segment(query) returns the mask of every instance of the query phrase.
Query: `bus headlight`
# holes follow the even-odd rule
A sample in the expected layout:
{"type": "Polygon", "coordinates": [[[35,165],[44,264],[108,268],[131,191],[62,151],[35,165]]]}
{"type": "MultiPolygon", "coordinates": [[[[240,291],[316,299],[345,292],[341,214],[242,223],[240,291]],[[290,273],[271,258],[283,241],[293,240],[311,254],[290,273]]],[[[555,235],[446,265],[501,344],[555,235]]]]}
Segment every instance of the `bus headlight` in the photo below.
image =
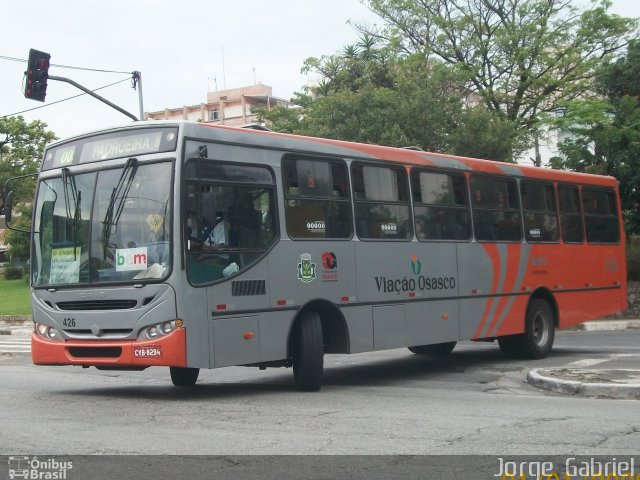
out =
{"type": "Polygon", "coordinates": [[[144,336],[149,339],[153,339],[167,335],[174,331],[177,327],[177,322],[182,322],[174,320],[173,321],[169,321],[147,326],[144,330],[144,336]]]}
{"type": "Polygon", "coordinates": [[[53,327],[43,324],[39,323],[35,325],[35,330],[37,334],[45,338],[52,339],[56,339],[56,340],[60,338],[59,332],[53,327]]]}
{"type": "Polygon", "coordinates": [[[162,324],[161,329],[163,334],[168,334],[175,329],[175,323],[173,322],[166,322],[162,324]]]}
{"type": "Polygon", "coordinates": [[[149,338],[156,338],[158,335],[158,328],[155,326],[149,326],[151,327],[147,327],[146,333],[149,338]]]}

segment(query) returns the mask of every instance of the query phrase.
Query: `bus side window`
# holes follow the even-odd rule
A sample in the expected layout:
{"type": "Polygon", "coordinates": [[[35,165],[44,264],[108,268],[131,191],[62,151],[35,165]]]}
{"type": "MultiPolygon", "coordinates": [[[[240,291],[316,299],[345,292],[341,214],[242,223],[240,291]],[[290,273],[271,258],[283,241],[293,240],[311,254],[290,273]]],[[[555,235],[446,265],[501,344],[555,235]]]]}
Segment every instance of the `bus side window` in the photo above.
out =
{"type": "Polygon", "coordinates": [[[416,229],[416,235],[419,240],[468,240],[470,236],[470,215],[468,206],[466,181],[464,175],[424,171],[419,171],[414,169],[411,173],[416,229]]]}
{"type": "Polygon", "coordinates": [[[562,238],[565,243],[582,243],[584,238],[583,229],[583,220],[580,205],[580,198],[578,186],[572,185],[560,185],[558,189],[559,206],[562,234],[562,238]]]}
{"type": "Polygon", "coordinates": [[[473,211],[473,221],[475,238],[480,241],[520,241],[522,237],[522,229],[517,184],[514,179],[485,175],[471,175],[471,188],[474,193],[472,197],[473,211]]]}
{"type": "Polygon", "coordinates": [[[265,254],[269,246],[275,239],[276,231],[273,210],[275,189],[273,175],[267,168],[203,160],[190,161],[198,167],[187,169],[186,208],[184,222],[187,262],[187,276],[192,284],[207,284],[236,274],[249,267],[265,254]]]}
{"type": "Polygon", "coordinates": [[[620,238],[619,224],[617,213],[617,205],[615,192],[611,189],[601,189],[589,187],[582,187],[582,193],[587,241],[591,243],[617,243],[620,238]]]}
{"type": "Polygon", "coordinates": [[[414,234],[411,222],[411,209],[406,171],[402,168],[390,167],[384,167],[355,164],[352,167],[352,172],[356,221],[356,230],[359,237],[365,239],[410,240],[414,234]]]}
{"type": "Polygon", "coordinates": [[[524,215],[525,236],[528,242],[557,242],[559,239],[559,231],[555,198],[555,193],[552,184],[525,182],[521,182],[521,193],[524,215]]]}
{"type": "Polygon", "coordinates": [[[285,158],[283,162],[283,176],[285,195],[285,212],[288,237],[295,238],[349,238],[351,234],[351,209],[346,187],[347,183],[346,167],[344,163],[319,159],[307,159],[285,158]]]}

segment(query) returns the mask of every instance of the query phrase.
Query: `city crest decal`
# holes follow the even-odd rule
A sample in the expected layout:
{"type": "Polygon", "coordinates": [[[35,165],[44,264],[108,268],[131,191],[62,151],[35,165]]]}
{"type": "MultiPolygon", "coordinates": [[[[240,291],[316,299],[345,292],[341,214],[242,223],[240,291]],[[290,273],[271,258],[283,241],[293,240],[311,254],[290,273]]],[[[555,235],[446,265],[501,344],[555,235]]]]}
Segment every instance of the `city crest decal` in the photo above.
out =
{"type": "Polygon", "coordinates": [[[311,254],[303,253],[300,257],[300,262],[297,266],[298,275],[298,279],[303,282],[307,283],[311,282],[316,279],[316,264],[312,262],[312,258],[311,254]]]}

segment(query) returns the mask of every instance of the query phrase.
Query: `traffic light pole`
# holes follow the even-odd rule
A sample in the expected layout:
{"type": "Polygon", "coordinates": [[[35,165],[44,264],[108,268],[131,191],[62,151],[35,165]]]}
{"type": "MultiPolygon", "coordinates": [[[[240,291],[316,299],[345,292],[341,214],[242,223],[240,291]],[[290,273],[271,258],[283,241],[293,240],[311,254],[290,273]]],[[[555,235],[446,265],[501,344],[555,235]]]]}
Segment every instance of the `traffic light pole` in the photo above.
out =
{"type": "Polygon", "coordinates": [[[139,103],[140,119],[144,121],[143,98],[142,89],[142,85],[141,72],[137,71],[132,72],[134,85],[134,89],[137,87],[139,99],[139,103]]]}
{"type": "MultiPolygon", "coordinates": [[[[59,81],[68,83],[72,85],[93,97],[99,100],[117,110],[127,116],[131,118],[135,121],[139,120],[136,116],[130,113],[118,106],[101,96],[83,86],[72,80],[68,78],[48,75],[47,79],[50,80],[59,81]]],[[[142,98],[141,95],[139,100],[141,112],[142,112],[142,98]]],[[[140,86],[140,96],[141,94],[141,83],[140,86]]]]}

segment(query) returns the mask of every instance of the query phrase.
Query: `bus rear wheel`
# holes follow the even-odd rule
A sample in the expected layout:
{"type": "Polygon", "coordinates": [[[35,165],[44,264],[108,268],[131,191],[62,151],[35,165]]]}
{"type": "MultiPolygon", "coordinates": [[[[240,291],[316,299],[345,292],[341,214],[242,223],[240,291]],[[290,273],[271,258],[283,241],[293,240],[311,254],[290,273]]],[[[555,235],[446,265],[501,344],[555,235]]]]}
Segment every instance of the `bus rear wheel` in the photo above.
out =
{"type": "Polygon", "coordinates": [[[448,342],[436,344],[419,346],[407,347],[411,352],[415,354],[426,355],[445,356],[451,353],[457,344],[456,340],[451,342],[448,342]]]}
{"type": "Polygon", "coordinates": [[[554,343],[555,333],[555,316],[551,307],[546,300],[538,298],[531,301],[526,315],[525,324],[525,331],[523,334],[507,336],[498,338],[499,345],[502,352],[507,356],[534,359],[538,359],[546,357],[550,352],[554,343]]]}
{"type": "Polygon", "coordinates": [[[321,321],[319,315],[315,312],[308,312],[300,319],[295,332],[295,336],[292,347],[293,372],[295,381],[298,389],[302,391],[318,391],[322,387],[324,347],[321,321]]]}
{"type": "Polygon", "coordinates": [[[170,374],[172,382],[175,386],[186,387],[194,386],[198,378],[199,372],[199,368],[174,367],[170,367],[170,374]]]}

